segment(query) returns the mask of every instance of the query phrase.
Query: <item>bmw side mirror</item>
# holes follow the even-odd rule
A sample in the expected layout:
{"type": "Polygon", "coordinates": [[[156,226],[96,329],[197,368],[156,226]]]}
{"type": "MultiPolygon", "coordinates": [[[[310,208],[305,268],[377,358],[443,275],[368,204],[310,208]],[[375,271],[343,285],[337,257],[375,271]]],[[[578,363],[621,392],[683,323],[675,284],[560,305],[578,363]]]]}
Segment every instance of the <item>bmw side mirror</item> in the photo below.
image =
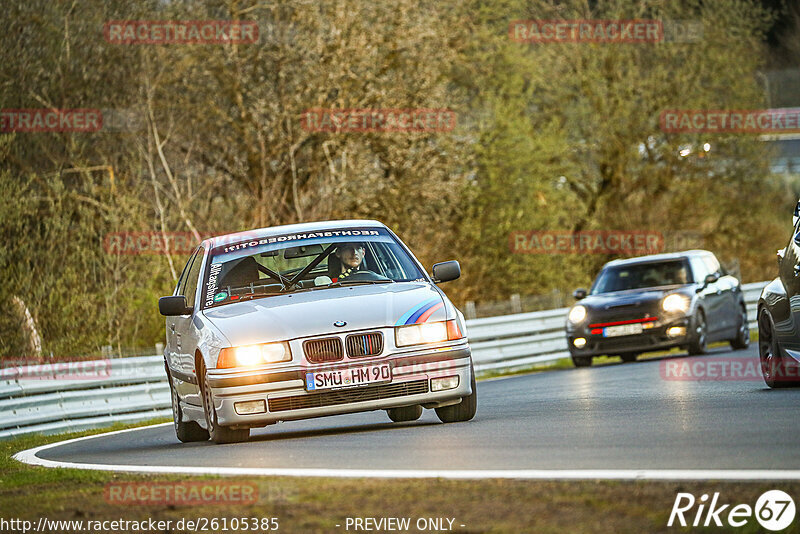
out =
{"type": "Polygon", "coordinates": [[[461,274],[459,262],[455,260],[434,264],[432,269],[433,273],[433,278],[435,283],[440,283],[454,280],[459,278],[461,274]]]}
{"type": "Polygon", "coordinates": [[[578,288],[580,289],[576,289],[573,293],[573,297],[577,300],[581,300],[587,297],[587,290],[582,288],[578,288]]]}
{"type": "Polygon", "coordinates": [[[193,308],[188,306],[187,305],[185,296],[180,295],[178,296],[166,296],[159,298],[158,304],[160,313],[165,316],[172,316],[189,315],[193,312],[193,308]]]}

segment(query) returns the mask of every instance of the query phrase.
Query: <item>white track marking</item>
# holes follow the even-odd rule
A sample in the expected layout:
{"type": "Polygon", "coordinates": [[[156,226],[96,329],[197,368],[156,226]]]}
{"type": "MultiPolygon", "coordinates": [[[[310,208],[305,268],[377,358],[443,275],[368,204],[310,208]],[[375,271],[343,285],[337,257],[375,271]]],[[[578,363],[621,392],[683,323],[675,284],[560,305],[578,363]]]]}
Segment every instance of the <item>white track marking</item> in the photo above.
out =
{"type": "Polygon", "coordinates": [[[741,469],[736,470],[716,469],[607,469],[541,470],[528,469],[514,470],[407,470],[365,469],[267,468],[211,467],[93,464],[56,461],[37,457],[38,452],[67,444],[118,434],[169,425],[173,423],[163,423],[144,427],[140,427],[66,440],[18,452],[13,456],[17,460],[27,464],[53,468],[69,468],[132,473],[238,476],[274,476],[352,478],[382,478],[386,479],[405,478],[482,479],[597,480],[732,480],[739,481],[800,480],[800,470],[781,470],[741,469]]]}

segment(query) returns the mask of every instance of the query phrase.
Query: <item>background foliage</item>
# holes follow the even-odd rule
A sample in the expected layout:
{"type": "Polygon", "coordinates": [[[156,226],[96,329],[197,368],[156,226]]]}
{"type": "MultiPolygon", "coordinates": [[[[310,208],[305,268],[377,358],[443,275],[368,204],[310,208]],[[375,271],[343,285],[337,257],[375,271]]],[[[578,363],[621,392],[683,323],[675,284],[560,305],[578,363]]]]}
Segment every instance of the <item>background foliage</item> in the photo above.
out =
{"type": "MultiPolygon", "coordinates": [[[[657,123],[661,109],[766,108],[761,72],[767,60],[764,34],[776,15],[752,0],[645,2],[630,0],[587,1],[507,0],[446,3],[422,0],[306,2],[217,1],[13,0],[6,2],[6,30],[0,34],[0,108],[101,108],[127,112],[124,126],[93,133],[0,133],[0,188],[5,198],[0,213],[0,269],[8,290],[25,302],[39,328],[45,353],[65,356],[97,353],[102,345],[147,351],[165,335],[155,304],[158,296],[169,293],[186,259],[180,254],[129,256],[107,254],[102,241],[109,232],[144,231],[219,233],[294,222],[342,218],[376,218],[394,228],[428,268],[436,261],[455,258],[462,262],[463,279],[445,288],[457,302],[505,299],[511,294],[534,295],[587,285],[607,255],[520,255],[509,253],[508,233],[520,230],[654,230],[668,236],[695,231],[725,261],[737,260],[745,282],[774,277],[774,251],[787,240],[789,213],[798,193],[769,173],[769,150],[755,136],[664,134],[657,123]],[[683,19],[703,22],[703,39],[694,43],[520,45],[507,37],[511,19],[683,19]],[[244,19],[259,21],[259,42],[247,45],[121,45],[107,43],[101,32],[106,20],[244,19]],[[321,133],[302,130],[299,117],[308,108],[452,108],[459,116],[453,133],[321,133]],[[693,147],[690,157],[678,156],[684,147],[693,147]],[[706,154],[699,149],[706,141],[714,147],[706,154]]],[[[30,349],[20,314],[11,309],[0,317],[0,356],[21,357],[30,349]]]]}

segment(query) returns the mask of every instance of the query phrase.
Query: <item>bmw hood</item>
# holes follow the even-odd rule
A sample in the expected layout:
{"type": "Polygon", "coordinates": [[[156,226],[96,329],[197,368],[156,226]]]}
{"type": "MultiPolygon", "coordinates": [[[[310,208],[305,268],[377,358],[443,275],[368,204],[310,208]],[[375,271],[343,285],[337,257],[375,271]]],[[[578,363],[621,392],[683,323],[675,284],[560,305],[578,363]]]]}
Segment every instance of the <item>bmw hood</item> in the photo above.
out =
{"type": "Polygon", "coordinates": [[[445,320],[448,307],[441,294],[428,283],[416,282],[400,282],[391,284],[365,285],[313,290],[272,296],[230,304],[205,310],[203,315],[235,346],[275,341],[281,341],[305,337],[406,324],[445,320]]]}

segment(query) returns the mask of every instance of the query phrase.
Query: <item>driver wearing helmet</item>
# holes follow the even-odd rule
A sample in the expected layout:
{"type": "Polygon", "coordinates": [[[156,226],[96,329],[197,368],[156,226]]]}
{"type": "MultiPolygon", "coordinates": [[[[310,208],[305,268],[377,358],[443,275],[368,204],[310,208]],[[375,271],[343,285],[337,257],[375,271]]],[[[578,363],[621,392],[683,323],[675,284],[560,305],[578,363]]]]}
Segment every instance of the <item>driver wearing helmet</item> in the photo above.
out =
{"type": "Polygon", "coordinates": [[[333,282],[341,281],[361,270],[365,252],[365,248],[363,243],[357,243],[344,243],[338,246],[335,252],[335,256],[339,261],[340,267],[338,272],[332,272],[331,277],[333,282]]]}

